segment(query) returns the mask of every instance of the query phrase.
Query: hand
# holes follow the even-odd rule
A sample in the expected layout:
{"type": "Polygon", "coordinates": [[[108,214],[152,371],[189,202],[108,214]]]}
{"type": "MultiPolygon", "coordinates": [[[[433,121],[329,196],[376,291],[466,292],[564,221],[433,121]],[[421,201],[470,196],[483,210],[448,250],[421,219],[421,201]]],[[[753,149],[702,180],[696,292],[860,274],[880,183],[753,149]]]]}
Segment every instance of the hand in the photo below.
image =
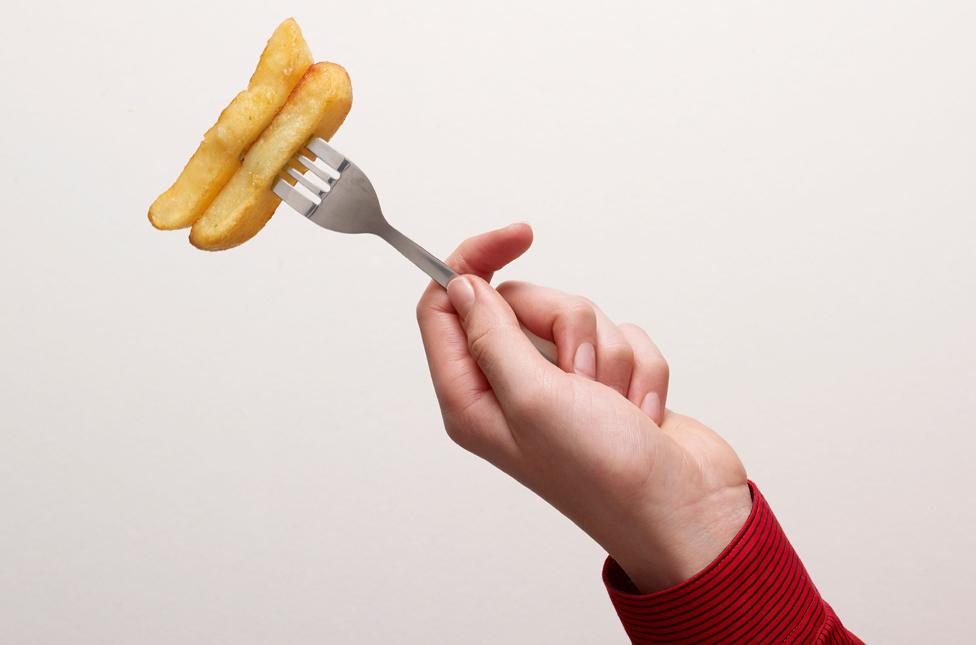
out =
{"type": "Polygon", "coordinates": [[[448,435],[461,446],[486,459],[540,495],[601,544],[645,594],[686,580],[710,563],[732,539],[750,513],[751,503],[744,467],[730,446],[700,422],[665,409],[669,368],[655,345],[641,329],[632,325],[617,325],[588,300],[522,282],[507,282],[494,289],[487,283],[493,272],[527,251],[533,236],[528,225],[515,225],[466,240],[447,261],[461,276],[451,282],[446,291],[432,282],[418,303],[417,314],[434,385],[448,435]],[[545,360],[520,330],[519,319],[529,330],[557,344],[558,367],[545,360]]]}

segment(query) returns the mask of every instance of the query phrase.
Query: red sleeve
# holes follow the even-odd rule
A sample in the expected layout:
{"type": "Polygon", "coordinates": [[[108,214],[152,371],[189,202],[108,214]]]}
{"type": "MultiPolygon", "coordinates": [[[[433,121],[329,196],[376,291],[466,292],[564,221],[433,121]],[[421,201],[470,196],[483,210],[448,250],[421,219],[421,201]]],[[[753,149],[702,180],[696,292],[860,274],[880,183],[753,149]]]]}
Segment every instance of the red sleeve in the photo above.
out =
{"type": "Polygon", "coordinates": [[[650,594],[641,594],[616,562],[608,557],[602,574],[611,599],[628,635],[636,644],[657,643],[862,643],[859,639],[845,629],[832,609],[821,597],[762,495],[753,483],[749,482],[754,506],[745,524],[725,550],[707,567],[692,578],[674,587],[650,594]]]}

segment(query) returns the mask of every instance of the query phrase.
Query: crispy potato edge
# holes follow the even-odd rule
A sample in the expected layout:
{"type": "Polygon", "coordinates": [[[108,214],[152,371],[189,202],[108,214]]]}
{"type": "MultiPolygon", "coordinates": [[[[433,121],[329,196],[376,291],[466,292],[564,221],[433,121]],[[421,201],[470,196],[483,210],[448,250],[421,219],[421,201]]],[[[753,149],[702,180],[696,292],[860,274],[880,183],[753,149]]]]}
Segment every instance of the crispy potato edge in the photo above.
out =
{"type": "Polygon", "coordinates": [[[278,112],[312,63],[311,53],[298,24],[292,17],[281,22],[268,40],[245,90],[239,93],[221,112],[216,122],[207,131],[174,183],[153,202],[148,213],[149,222],[159,230],[175,230],[191,226],[205,211],[240,166],[240,159],[278,112]]]}
{"type": "MultiPolygon", "coordinates": [[[[189,237],[190,244],[201,250],[210,251],[228,250],[243,243],[258,233],[270,219],[281,201],[270,191],[277,174],[270,175],[270,179],[261,177],[258,185],[250,174],[249,166],[260,165],[261,159],[248,164],[247,160],[221,191],[233,191],[218,196],[204,214],[192,227],[189,237]]],[[[327,61],[313,64],[293,90],[288,101],[258,140],[272,136],[290,136],[287,123],[280,120],[290,118],[289,107],[301,99],[301,88],[315,75],[327,74],[330,92],[323,100],[327,104],[317,124],[297,143],[289,141],[286,148],[291,150],[290,158],[310,136],[319,136],[328,139],[336,132],[351,109],[352,91],[349,75],[342,66],[327,61]]],[[[267,148],[280,152],[280,142],[264,141],[263,147],[256,142],[252,149],[257,154],[267,148]]]]}

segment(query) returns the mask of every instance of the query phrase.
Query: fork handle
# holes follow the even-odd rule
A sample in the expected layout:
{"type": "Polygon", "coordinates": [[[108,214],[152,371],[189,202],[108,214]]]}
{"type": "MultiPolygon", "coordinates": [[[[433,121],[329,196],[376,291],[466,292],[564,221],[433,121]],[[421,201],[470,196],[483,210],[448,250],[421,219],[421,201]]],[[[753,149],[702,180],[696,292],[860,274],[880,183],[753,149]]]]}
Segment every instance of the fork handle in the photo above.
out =
{"type": "Polygon", "coordinates": [[[457,275],[453,270],[423,248],[391,226],[388,225],[377,233],[395,248],[405,257],[426,273],[436,282],[445,288],[450,281],[457,275]]]}
{"type": "MultiPolygon", "coordinates": [[[[453,270],[433,255],[391,226],[388,225],[376,233],[398,250],[401,254],[430,276],[436,282],[445,288],[450,281],[457,275],[453,270]]],[[[553,364],[558,364],[557,353],[555,344],[538,336],[519,323],[523,332],[543,356],[553,364]]]]}

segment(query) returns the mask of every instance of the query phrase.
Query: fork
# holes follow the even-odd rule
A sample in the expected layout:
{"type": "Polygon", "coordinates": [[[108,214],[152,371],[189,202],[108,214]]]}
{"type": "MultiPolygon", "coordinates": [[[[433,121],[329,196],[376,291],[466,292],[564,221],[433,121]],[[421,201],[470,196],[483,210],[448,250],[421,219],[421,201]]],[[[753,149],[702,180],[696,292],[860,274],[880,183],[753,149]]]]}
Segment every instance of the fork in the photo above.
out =
{"type": "MultiPolygon", "coordinates": [[[[448,266],[388,223],[382,212],[375,190],[367,177],[360,168],[321,138],[313,137],[283,170],[273,187],[273,192],[293,209],[321,227],[338,232],[352,234],[368,233],[379,236],[444,288],[457,274],[448,266]],[[295,186],[285,180],[285,176],[295,179],[295,186]],[[324,162],[325,168],[315,162],[313,157],[324,162]],[[299,189],[299,185],[308,191],[307,196],[299,189]]],[[[522,331],[546,359],[553,363],[557,362],[555,345],[529,331],[522,324],[522,331]]]]}

